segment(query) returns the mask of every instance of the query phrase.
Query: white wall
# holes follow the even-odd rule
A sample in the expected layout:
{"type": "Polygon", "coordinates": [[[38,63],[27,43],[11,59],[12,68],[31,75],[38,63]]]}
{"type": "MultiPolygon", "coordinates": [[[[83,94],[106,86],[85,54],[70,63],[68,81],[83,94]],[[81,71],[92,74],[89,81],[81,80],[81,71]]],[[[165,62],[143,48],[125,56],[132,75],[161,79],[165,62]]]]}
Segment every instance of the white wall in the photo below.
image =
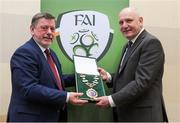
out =
{"type": "Polygon", "coordinates": [[[29,27],[32,16],[36,13],[40,11],[40,0],[0,0],[0,120],[1,122],[2,115],[6,115],[10,97],[11,91],[11,79],[9,63],[10,62],[10,58],[15,49],[25,42],[26,40],[30,38],[29,27]]]}
{"type": "MultiPolygon", "coordinates": [[[[136,7],[144,17],[145,28],[160,39],[163,45],[165,52],[166,56],[165,71],[163,80],[164,88],[164,94],[165,102],[167,109],[170,121],[176,121],[176,122],[180,121],[180,77],[178,77],[180,74],[180,40],[180,0],[130,0],[130,6],[136,7]]],[[[10,71],[9,64],[11,56],[15,49],[25,42],[30,37],[29,30],[29,26],[31,18],[34,14],[40,11],[40,0],[0,0],[0,116],[7,114],[7,107],[8,107],[11,90],[10,71]]]]}

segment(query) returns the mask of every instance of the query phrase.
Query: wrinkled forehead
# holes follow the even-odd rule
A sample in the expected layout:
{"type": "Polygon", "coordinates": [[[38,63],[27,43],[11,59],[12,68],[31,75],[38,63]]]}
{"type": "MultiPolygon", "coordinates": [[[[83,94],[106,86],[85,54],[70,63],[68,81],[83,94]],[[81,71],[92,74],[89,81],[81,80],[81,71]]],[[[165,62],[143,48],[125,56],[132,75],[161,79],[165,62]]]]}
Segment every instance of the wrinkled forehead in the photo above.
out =
{"type": "Polygon", "coordinates": [[[46,25],[56,26],[55,25],[55,20],[54,19],[50,19],[42,18],[38,20],[35,26],[46,25]]]}

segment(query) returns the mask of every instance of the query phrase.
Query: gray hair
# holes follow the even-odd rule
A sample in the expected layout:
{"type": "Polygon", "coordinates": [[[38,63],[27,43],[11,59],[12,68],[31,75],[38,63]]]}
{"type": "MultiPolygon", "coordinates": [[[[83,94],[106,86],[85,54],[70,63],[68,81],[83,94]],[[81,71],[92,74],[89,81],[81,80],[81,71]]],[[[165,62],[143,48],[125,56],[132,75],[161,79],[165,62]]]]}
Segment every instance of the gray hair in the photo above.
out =
{"type": "Polygon", "coordinates": [[[39,19],[45,18],[46,19],[54,19],[55,21],[55,17],[49,13],[44,12],[40,12],[40,13],[35,14],[32,19],[31,24],[33,26],[34,26],[38,23],[39,19]]]}

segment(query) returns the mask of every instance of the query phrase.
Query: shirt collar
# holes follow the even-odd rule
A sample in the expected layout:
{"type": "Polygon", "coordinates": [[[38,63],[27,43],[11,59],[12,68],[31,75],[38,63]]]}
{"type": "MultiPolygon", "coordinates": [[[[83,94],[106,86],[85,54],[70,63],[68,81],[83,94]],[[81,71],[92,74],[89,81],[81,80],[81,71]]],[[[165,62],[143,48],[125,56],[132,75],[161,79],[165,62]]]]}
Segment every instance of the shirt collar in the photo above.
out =
{"type": "Polygon", "coordinates": [[[144,29],[143,27],[136,37],[131,40],[133,43],[134,45],[134,43],[138,37],[142,32],[144,29]]]}
{"type": "MultiPolygon", "coordinates": [[[[44,51],[47,49],[43,47],[34,39],[34,40],[39,47],[44,54],[44,51]]],[[[49,48],[48,47],[48,49],[49,49],[49,48]]]]}

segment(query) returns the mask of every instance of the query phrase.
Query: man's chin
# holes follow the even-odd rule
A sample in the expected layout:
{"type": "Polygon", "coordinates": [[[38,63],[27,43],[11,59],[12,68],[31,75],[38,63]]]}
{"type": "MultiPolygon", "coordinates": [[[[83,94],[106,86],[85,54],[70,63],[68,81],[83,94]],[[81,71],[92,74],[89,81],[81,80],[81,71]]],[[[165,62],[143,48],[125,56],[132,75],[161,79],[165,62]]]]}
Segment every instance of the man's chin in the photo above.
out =
{"type": "Polygon", "coordinates": [[[53,41],[51,39],[47,39],[43,41],[45,45],[51,45],[53,41]]]}
{"type": "Polygon", "coordinates": [[[133,39],[134,36],[132,35],[127,35],[129,34],[125,35],[125,37],[129,40],[133,39]]]}
{"type": "Polygon", "coordinates": [[[44,49],[45,48],[49,48],[52,43],[45,43],[47,44],[43,44],[44,49]]]}

